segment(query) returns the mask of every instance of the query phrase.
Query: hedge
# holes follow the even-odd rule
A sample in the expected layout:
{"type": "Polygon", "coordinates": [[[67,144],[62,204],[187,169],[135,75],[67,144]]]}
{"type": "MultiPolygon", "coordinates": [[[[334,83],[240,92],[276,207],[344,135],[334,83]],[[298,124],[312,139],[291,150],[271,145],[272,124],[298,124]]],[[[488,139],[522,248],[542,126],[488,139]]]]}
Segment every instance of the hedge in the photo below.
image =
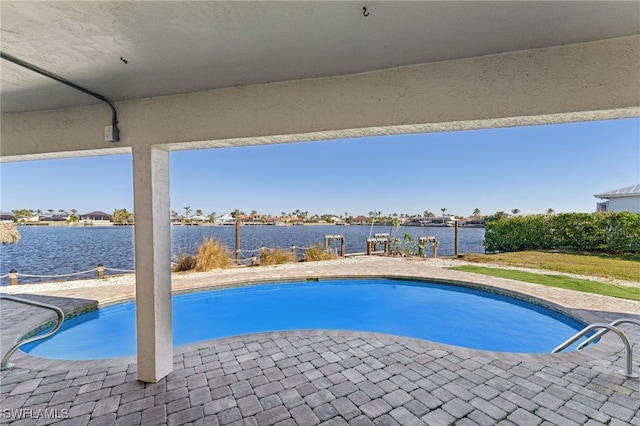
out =
{"type": "Polygon", "coordinates": [[[500,218],[486,222],[485,227],[485,247],[488,252],[503,251],[508,252],[530,250],[555,250],[560,249],[582,251],[595,251],[620,254],[640,254],[640,214],[625,212],[599,212],[597,213],[569,213],[544,215],[514,216],[507,218],[500,218]]]}

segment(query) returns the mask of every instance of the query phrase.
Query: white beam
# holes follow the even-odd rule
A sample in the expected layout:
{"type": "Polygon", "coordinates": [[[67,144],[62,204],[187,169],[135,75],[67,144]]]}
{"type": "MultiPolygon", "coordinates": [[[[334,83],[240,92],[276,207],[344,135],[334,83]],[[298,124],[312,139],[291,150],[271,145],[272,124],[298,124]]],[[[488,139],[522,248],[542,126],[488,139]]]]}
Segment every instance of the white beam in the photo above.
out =
{"type": "Polygon", "coordinates": [[[351,75],[256,85],[135,100],[117,103],[122,140],[118,143],[104,142],[103,129],[110,121],[110,112],[104,105],[64,110],[2,115],[2,161],[42,158],[48,156],[90,155],[140,145],[164,144],[169,149],[188,149],[401,133],[408,133],[541,124],[638,116],[640,112],[640,35],[601,41],[499,54],[389,69],[351,75]]]}
{"type": "Polygon", "coordinates": [[[135,227],[136,303],[137,337],[138,379],[145,382],[156,382],[171,372],[173,367],[171,280],[170,260],[171,256],[170,225],[169,152],[153,147],[133,148],[133,168],[135,227]]]}

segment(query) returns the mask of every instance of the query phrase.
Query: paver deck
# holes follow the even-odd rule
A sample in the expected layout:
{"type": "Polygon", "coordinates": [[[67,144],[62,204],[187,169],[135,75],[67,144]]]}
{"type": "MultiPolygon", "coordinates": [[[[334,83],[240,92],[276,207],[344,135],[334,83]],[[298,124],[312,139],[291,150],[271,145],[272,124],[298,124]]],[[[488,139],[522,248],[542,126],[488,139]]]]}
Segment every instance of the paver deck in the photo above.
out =
{"type": "MultiPolygon", "coordinates": [[[[18,425],[68,424],[73,425],[392,425],[640,425],[640,381],[619,375],[623,365],[621,341],[610,333],[597,345],[577,352],[554,354],[522,354],[481,351],[421,340],[374,333],[312,330],[306,331],[267,333],[213,340],[174,349],[174,371],[157,383],[143,383],[136,380],[136,363],[134,357],[91,361],[62,361],[37,358],[17,352],[12,359],[17,367],[0,373],[0,423],[18,425]]],[[[395,276],[470,283],[545,301],[589,322],[607,322],[622,317],[640,318],[640,303],[563,290],[432,267],[428,261],[409,261],[402,259],[365,258],[334,262],[305,263],[283,267],[263,267],[201,274],[175,275],[172,284],[176,292],[236,283],[311,277],[395,276]]],[[[21,295],[60,305],[66,312],[133,297],[134,289],[131,284],[60,290],[21,295]]],[[[51,313],[3,300],[0,344],[4,351],[24,333],[52,317],[51,313]]],[[[636,327],[623,327],[637,347],[640,334],[636,327]]],[[[640,371],[637,354],[633,363],[635,372],[640,371]]]]}

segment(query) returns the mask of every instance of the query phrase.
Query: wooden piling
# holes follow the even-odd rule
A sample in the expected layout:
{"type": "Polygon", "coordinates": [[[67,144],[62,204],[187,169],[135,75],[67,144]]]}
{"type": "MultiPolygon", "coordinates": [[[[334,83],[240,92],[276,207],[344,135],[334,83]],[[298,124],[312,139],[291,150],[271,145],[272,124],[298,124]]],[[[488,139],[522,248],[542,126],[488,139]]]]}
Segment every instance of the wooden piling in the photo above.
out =
{"type": "Polygon", "coordinates": [[[18,285],[18,274],[16,270],[15,269],[11,269],[13,270],[10,270],[8,275],[9,277],[9,284],[12,285],[18,285]]]}
{"type": "Polygon", "coordinates": [[[454,254],[457,258],[458,257],[459,251],[458,249],[459,245],[459,224],[458,220],[455,220],[454,233],[454,254]]]}
{"type": "Polygon", "coordinates": [[[97,275],[99,279],[103,279],[104,277],[104,273],[105,269],[103,264],[101,263],[97,265],[97,275]]]}
{"type": "Polygon", "coordinates": [[[241,254],[240,245],[240,222],[236,216],[235,233],[235,240],[236,260],[236,264],[239,265],[240,263],[240,252],[241,254]]]}

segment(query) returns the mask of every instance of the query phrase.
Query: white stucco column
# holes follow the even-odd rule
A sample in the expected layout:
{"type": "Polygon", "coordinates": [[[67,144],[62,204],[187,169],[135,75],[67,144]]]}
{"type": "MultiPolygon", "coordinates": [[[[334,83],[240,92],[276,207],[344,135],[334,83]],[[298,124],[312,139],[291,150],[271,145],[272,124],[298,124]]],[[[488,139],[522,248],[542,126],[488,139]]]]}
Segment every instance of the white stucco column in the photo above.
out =
{"type": "Polygon", "coordinates": [[[157,382],[172,371],[173,365],[171,281],[170,259],[171,253],[170,225],[169,152],[153,147],[144,146],[132,148],[133,166],[135,228],[136,301],[138,380],[146,382],[157,382]]]}

